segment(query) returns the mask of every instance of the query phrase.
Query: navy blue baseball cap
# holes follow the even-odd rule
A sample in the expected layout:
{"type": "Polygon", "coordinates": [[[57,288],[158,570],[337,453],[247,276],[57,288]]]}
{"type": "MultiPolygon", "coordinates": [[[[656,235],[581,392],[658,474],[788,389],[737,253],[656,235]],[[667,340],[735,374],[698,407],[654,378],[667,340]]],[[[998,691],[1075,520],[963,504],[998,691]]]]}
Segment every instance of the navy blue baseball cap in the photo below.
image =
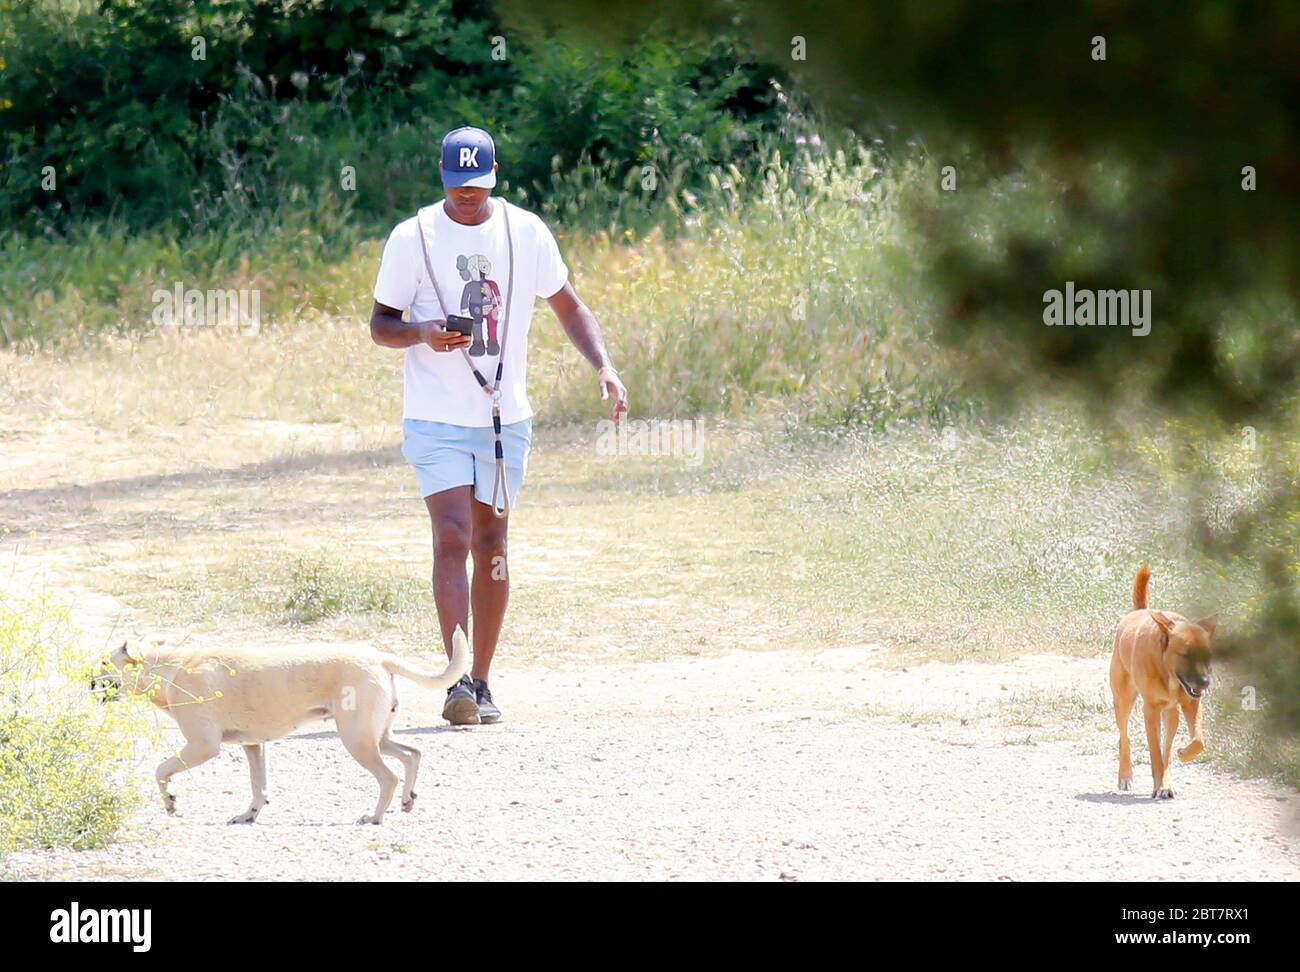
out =
{"type": "Polygon", "coordinates": [[[449,132],[442,141],[441,173],[443,185],[448,188],[470,187],[491,188],[496,185],[495,148],[493,140],[489,133],[481,129],[466,126],[449,132]]]}

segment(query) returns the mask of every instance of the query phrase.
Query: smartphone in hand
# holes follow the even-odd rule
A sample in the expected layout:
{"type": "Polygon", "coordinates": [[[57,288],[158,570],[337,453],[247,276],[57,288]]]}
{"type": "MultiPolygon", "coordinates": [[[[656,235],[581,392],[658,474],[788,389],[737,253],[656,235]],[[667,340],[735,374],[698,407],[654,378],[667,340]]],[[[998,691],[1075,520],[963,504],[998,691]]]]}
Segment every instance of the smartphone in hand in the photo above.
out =
{"type": "Polygon", "coordinates": [[[454,331],[466,336],[472,335],[474,322],[472,318],[456,315],[448,315],[446,321],[446,326],[447,330],[454,331]]]}

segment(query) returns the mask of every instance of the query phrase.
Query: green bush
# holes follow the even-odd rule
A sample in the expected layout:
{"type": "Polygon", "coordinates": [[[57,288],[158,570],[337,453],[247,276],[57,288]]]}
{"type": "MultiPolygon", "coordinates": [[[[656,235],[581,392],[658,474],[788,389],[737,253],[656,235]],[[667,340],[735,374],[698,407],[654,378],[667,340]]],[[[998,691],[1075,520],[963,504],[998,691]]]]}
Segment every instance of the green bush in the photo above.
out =
{"type": "Polygon", "coordinates": [[[66,610],[43,598],[18,598],[0,595],[0,854],[31,846],[97,847],[109,841],[142,797],[132,780],[133,742],[142,726],[140,709],[134,705],[99,704],[90,693],[91,670],[84,652],[78,648],[66,610]]]}
{"type": "MultiPolygon", "coordinates": [[[[92,7],[41,0],[3,0],[0,4],[0,215],[18,229],[61,231],[111,217],[135,229],[163,225],[197,228],[249,219],[272,225],[287,202],[308,209],[328,194],[374,229],[425,200],[436,185],[440,136],[459,123],[492,128],[510,190],[538,201],[551,191],[553,166],[623,176],[629,167],[661,163],[668,149],[702,181],[708,166],[741,159],[758,134],[777,130],[785,115],[771,69],[752,62],[735,35],[690,42],[659,32],[601,51],[556,33],[506,27],[486,3],[397,0],[240,0],[194,4],[186,0],[107,0],[92,7]],[[342,165],[356,166],[356,193],[339,185],[342,165]],[[58,183],[52,192],[41,185],[43,168],[51,166],[58,183]]],[[[605,214],[585,211],[584,217],[599,224],[605,214]]]]}
{"type": "Polygon", "coordinates": [[[272,588],[263,592],[263,603],[285,623],[296,625],[308,624],[347,613],[368,613],[393,614],[400,610],[407,598],[391,577],[364,572],[359,574],[355,567],[319,555],[297,558],[277,580],[272,588]]]}

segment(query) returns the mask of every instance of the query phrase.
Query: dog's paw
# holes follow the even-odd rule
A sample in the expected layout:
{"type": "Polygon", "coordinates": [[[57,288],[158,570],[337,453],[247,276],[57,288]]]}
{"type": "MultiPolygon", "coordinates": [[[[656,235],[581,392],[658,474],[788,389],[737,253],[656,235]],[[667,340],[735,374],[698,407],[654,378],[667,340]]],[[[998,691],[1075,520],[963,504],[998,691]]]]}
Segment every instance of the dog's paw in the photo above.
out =
{"type": "Polygon", "coordinates": [[[382,817],[375,817],[371,815],[365,815],[358,820],[358,824],[361,825],[371,824],[378,825],[382,823],[382,817]]]}
{"type": "Polygon", "coordinates": [[[163,798],[163,805],[166,812],[169,816],[176,815],[176,799],[170,794],[165,794],[163,798]]]}
{"type": "Polygon", "coordinates": [[[413,809],[414,803],[418,795],[416,793],[412,792],[409,798],[403,799],[401,806],[401,810],[404,812],[409,812],[413,809]]]}
{"type": "Polygon", "coordinates": [[[250,824],[254,823],[257,817],[257,812],[250,810],[231,818],[227,825],[250,824]]]}
{"type": "Polygon", "coordinates": [[[1130,791],[1132,788],[1132,776],[1120,777],[1118,781],[1118,789],[1122,791],[1130,791]]]}
{"type": "Polygon", "coordinates": [[[1155,790],[1152,795],[1152,799],[1173,799],[1175,795],[1174,790],[1168,787],[1163,787],[1155,790]]]}
{"type": "Polygon", "coordinates": [[[1188,745],[1179,751],[1179,757],[1181,761],[1188,762],[1194,759],[1204,751],[1204,745],[1203,741],[1194,739],[1188,745]]]}

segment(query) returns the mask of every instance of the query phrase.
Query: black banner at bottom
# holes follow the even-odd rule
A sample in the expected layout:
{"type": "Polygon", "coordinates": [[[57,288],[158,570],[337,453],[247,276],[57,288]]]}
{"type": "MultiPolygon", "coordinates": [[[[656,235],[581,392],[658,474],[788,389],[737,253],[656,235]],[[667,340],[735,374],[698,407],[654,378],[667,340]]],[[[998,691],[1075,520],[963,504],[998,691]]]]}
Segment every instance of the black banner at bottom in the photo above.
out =
{"type": "Polygon", "coordinates": [[[605,960],[644,959],[656,945],[669,952],[689,947],[692,958],[758,948],[767,959],[777,950],[892,948],[929,955],[964,954],[990,947],[1045,947],[1072,954],[1172,946],[1175,956],[1192,949],[1232,959],[1236,949],[1290,944],[1295,887],[1287,884],[656,884],[302,884],[249,883],[15,884],[0,884],[0,922],[7,950],[59,952],[76,946],[79,957],[188,960],[243,953],[249,961],[327,959],[372,943],[384,960],[447,957],[447,951],[488,949],[492,963],[506,960],[512,950],[534,962],[557,949],[575,948],[593,960],[610,946],[620,950],[605,960]]]}

